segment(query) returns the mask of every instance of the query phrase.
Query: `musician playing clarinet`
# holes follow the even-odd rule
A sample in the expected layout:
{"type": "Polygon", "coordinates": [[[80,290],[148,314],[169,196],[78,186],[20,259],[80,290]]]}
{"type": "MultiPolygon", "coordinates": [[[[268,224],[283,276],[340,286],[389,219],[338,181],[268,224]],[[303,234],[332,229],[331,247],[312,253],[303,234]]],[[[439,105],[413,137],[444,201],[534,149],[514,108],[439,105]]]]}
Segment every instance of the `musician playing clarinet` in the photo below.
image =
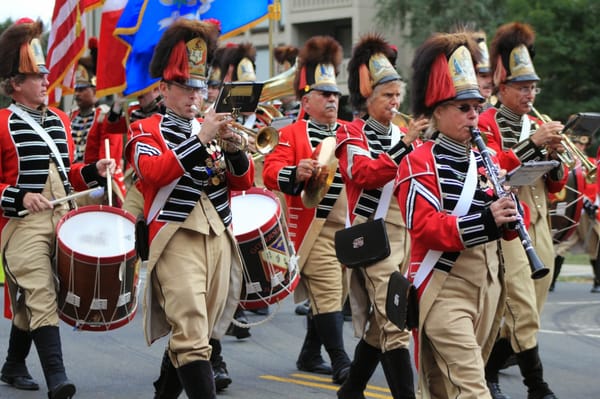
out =
{"type": "Polygon", "coordinates": [[[502,278],[503,268],[499,242],[501,237],[514,238],[516,234],[505,226],[517,220],[517,209],[511,196],[495,197],[480,154],[472,148],[472,129],[476,128],[479,112],[485,100],[479,91],[473,59],[477,46],[471,35],[463,33],[433,35],[418,48],[413,63],[413,113],[431,116],[431,126],[426,135],[431,138],[403,159],[399,169],[397,198],[411,238],[411,256],[408,276],[419,291],[418,355],[419,387],[423,398],[490,398],[484,375],[485,361],[498,330],[503,298],[502,278]]]}
{"type": "Polygon", "coordinates": [[[42,366],[50,399],[61,399],[74,397],[76,387],[67,377],[63,363],[55,282],[52,264],[56,242],[55,234],[58,221],[75,205],[68,200],[55,207],[52,205],[75,190],[83,191],[88,188],[106,184],[105,173],[115,171],[115,160],[102,159],[90,164],[74,163],[74,148],[68,116],[60,110],[45,105],[49,83],[42,48],[38,39],[42,31],[42,23],[24,17],[5,30],[0,38],[0,70],[1,90],[13,100],[8,108],[0,110],[0,205],[2,209],[1,228],[1,251],[4,257],[4,266],[12,314],[12,322],[8,352],[0,379],[18,389],[39,389],[28,372],[25,362],[33,339],[42,366]],[[28,215],[20,217],[25,209],[28,215]]]}
{"type": "Polygon", "coordinates": [[[161,78],[159,86],[166,108],[165,115],[158,114],[130,125],[131,138],[126,147],[126,153],[139,178],[139,186],[144,197],[144,214],[149,230],[149,256],[147,268],[146,295],[151,295],[151,304],[144,306],[145,336],[149,345],[169,333],[168,356],[178,375],[187,397],[191,399],[213,399],[217,395],[210,361],[211,349],[209,338],[221,338],[231,321],[241,293],[241,261],[231,226],[230,190],[245,190],[251,188],[254,178],[254,167],[251,159],[240,149],[241,137],[227,128],[228,114],[208,111],[201,124],[196,117],[201,106],[200,101],[206,94],[208,69],[215,49],[218,32],[214,24],[181,18],[170,25],[157,44],[150,67],[151,77],[161,78]]]}
{"type": "MultiPolygon", "coordinates": [[[[548,193],[558,192],[565,184],[567,177],[565,165],[560,165],[530,185],[519,188],[519,199],[529,206],[531,222],[528,231],[536,251],[545,266],[550,269],[550,273],[542,278],[531,280],[528,260],[521,244],[517,241],[503,241],[502,246],[506,267],[507,298],[502,329],[486,366],[486,377],[494,399],[506,398],[499,386],[498,373],[508,358],[516,352],[516,359],[528,390],[528,399],[551,399],[556,398],[545,381],[536,337],[540,326],[540,314],[547,297],[554,265],[554,253],[549,220],[548,193]]],[[[482,113],[479,119],[479,129],[487,134],[488,146],[498,157],[501,167],[509,171],[527,161],[547,160],[560,149],[562,123],[554,121],[545,123],[528,115],[536,96],[540,79],[535,71],[532,59],[535,35],[531,26],[519,23],[508,23],[498,29],[491,43],[490,50],[494,84],[500,104],[499,108],[491,108],[482,113]]]]}

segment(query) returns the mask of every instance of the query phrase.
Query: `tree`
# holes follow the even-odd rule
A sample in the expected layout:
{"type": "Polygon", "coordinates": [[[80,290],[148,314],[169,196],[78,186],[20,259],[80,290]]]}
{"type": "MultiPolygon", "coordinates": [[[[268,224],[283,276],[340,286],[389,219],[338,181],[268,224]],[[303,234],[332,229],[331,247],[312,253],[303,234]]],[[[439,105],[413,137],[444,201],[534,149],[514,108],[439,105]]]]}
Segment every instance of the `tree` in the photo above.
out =
{"type": "Polygon", "coordinates": [[[596,64],[596,57],[600,52],[600,32],[596,26],[600,18],[600,3],[596,0],[484,0],[477,1],[464,0],[377,0],[377,19],[386,27],[394,26],[398,24],[408,32],[406,39],[416,48],[433,32],[451,30],[455,25],[476,22],[478,27],[487,32],[489,42],[498,26],[508,21],[519,21],[531,24],[536,32],[536,54],[534,61],[536,71],[541,78],[540,86],[543,90],[536,100],[536,107],[556,120],[565,121],[569,115],[578,112],[600,112],[600,69],[596,64]]]}

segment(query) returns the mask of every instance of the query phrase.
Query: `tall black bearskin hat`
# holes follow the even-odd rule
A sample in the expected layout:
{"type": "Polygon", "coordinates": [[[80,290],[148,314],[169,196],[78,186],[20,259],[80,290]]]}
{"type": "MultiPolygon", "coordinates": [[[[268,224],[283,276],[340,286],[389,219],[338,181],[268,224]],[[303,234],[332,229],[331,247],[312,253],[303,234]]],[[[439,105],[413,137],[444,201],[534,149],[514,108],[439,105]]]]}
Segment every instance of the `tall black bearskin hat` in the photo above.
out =
{"type": "Polygon", "coordinates": [[[479,49],[471,34],[465,33],[437,33],[428,38],[416,51],[412,64],[413,73],[412,82],[412,109],[413,115],[420,115],[431,116],[436,106],[445,101],[452,100],[476,99],[483,102],[485,98],[480,94],[474,65],[480,58],[479,49]]]}
{"type": "Polygon", "coordinates": [[[512,22],[499,27],[490,45],[490,50],[494,85],[497,87],[500,83],[508,82],[527,81],[539,81],[540,79],[536,73],[532,61],[535,55],[534,47],[535,35],[533,28],[527,24],[516,22],[512,22]]]}
{"type": "Polygon", "coordinates": [[[200,88],[206,87],[206,81],[209,68],[217,42],[218,32],[217,28],[214,24],[183,18],[179,18],[166,30],[156,46],[150,66],[150,73],[153,78],[161,78],[167,81],[174,81],[191,87],[200,88]]]}
{"type": "Polygon", "coordinates": [[[295,64],[298,54],[299,50],[297,47],[289,45],[282,45],[273,49],[273,55],[279,66],[279,72],[283,72],[291,68],[295,64]]]}
{"type": "Polygon", "coordinates": [[[34,21],[28,18],[22,18],[6,29],[0,36],[0,79],[4,79],[12,77],[18,74],[35,74],[40,73],[47,74],[49,72],[45,64],[45,59],[39,38],[43,29],[43,25],[41,21],[34,21]]]}
{"type": "Polygon", "coordinates": [[[294,86],[297,98],[302,98],[303,95],[313,90],[318,90],[328,92],[342,93],[337,86],[336,77],[339,72],[339,67],[343,58],[343,51],[341,46],[333,37],[327,36],[314,36],[307,40],[304,45],[299,51],[297,58],[297,69],[294,81],[294,86]]]}
{"type": "Polygon", "coordinates": [[[98,50],[98,43],[97,38],[91,37],[88,41],[89,56],[81,57],[78,62],[78,66],[75,73],[75,89],[91,87],[96,87],[97,54],[98,50]]]}
{"type": "Polygon", "coordinates": [[[361,109],[364,105],[367,99],[372,93],[375,86],[388,82],[401,79],[394,66],[398,52],[379,34],[373,33],[362,37],[354,47],[352,56],[348,64],[348,85],[351,105],[356,109],[361,109]]]}
{"type": "Polygon", "coordinates": [[[224,75],[223,82],[252,82],[256,81],[255,63],[256,61],[256,49],[252,43],[246,42],[235,45],[226,46],[222,54],[221,67],[224,75]]]}

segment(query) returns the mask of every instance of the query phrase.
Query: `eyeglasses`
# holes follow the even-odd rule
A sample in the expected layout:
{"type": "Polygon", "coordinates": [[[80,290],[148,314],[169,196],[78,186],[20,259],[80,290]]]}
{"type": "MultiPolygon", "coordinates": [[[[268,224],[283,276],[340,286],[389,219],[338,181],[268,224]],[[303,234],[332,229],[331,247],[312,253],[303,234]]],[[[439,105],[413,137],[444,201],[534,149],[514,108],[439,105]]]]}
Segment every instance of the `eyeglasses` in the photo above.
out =
{"type": "Polygon", "coordinates": [[[481,105],[473,105],[465,103],[461,104],[448,103],[447,105],[453,106],[463,113],[467,113],[473,110],[477,113],[481,113],[483,109],[481,105]]]}
{"type": "Polygon", "coordinates": [[[166,81],[167,84],[175,86],[182,90],[187,95],[195,94],[199,94],[204,98],[206,98],[208,94],[208,90],[207,87],[200,87],[198,88],[185,85],[178,82],[169,80],[170,81],[166,81]]]}
{"type": "Polygon", "coordinates": [[[531,92],[536,95],[540,93],[541,92],[541,88],[537,87],[536,85],[524,86],[520,86],[511,84],[507,84],[507,86],[511,87],[520,92],[520,94],[525,95],[529,94],[531,92]]]}

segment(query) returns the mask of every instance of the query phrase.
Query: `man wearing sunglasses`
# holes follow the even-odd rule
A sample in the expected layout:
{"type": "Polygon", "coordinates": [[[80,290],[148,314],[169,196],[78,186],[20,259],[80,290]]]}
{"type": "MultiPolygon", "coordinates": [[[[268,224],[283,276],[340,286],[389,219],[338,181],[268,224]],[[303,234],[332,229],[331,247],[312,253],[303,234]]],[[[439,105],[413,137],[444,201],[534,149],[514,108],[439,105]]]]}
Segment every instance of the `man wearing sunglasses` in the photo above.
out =
{"type": "MultiPolygon", "coordinates": [[[[540,80],[534,69],[532,61],[535,36],[531,26],[519,23],[508,23],[498,29],[491,43],[491,54],[494,82],[500,104],[498,108],[489,109],[480,116],[479,129],[487,134],[488,144],[498,157],[501,167],[509,171],[524,162],[554,159],[556,151],[561,150],[561,133],[563,126],[560,122],[552,121],[545,123],[528,115],[539,91],[538,84],[540,80]]],[[[552,270],[545,277],[533,280],[525,252],[518,240],[501,242],[505,260],[507,295],[503,326],[486,366],[486,377],[493,399],[507,398],[500,390],[498,375],[506,360],[516,353],[516,359],[528,391],[528,399],[552,399],[556,398],[544,379],[536,335],[540,326],[540,315],[547,296],[552,277],[552,270]]],[[[545,266],[552,269],[554,265],[554,250],[548,218],[548,193],[558,192],[565,184],[567,176],[565,165],[560,164],[545,176],[530,184],[519,188],[519,198],[529,207],[531,222],[528,231],[533,240],[535,249],[545,266]]]]}
{"type": "Polygon", "coordinates": [[[299,62],[294,81],[295,92],[301,103],[301,116],[296,122],[281,129],[279,143],[271,153],[265,157],[263,173],[265,187],[285,193],[288,215],[289,234],[298,255],[298,265],[301,275],[300,282],[293,295],[297,303],[310,298],[310,310],[307,316],[307,326],[305,338],[296,363],[299,370],[332,375],[333,382],[339,384],[346,380],[350,366],[350,360],[344,348],[342,307],[347,293],[344,270],[333,251],[335,231],[342,229],[345,221],[346,199],[341,176],[337,168],[330,184],[324,197],[320,198],[313,193],[307,196],[307,189],[319,183],[330,171],[318,162],[313,155],[319,147],[325,155],[329,147],[332,159],[336,132],[345,129],[345,125],[337,119],[340,94],[336,81],[336,76],[343,56],[341,45],[330,36],[316,36],[309,39],[300,50],[298,56],[299,62]],[[331,361],[331,366],[325,363],[321,355],[321,346],[325,347],[331,361]]]}

